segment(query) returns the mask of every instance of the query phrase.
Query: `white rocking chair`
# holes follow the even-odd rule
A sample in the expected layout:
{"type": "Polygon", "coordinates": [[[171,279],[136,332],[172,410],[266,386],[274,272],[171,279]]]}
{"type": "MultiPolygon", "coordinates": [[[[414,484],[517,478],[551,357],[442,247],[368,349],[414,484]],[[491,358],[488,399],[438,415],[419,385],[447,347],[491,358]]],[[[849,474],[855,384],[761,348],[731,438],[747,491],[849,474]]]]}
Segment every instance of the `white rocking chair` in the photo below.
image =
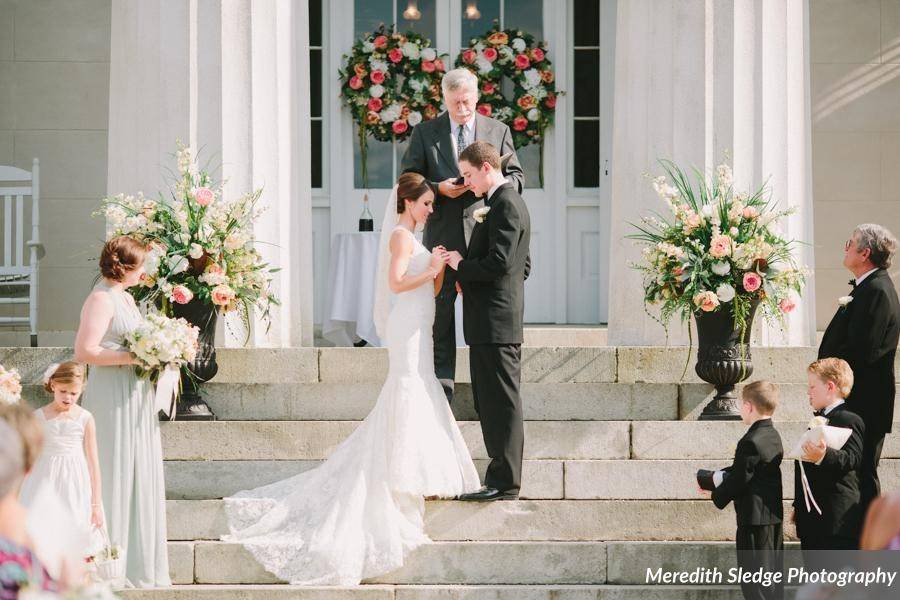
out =
{"type": "Polygon", "coordinates": [[[38,315],[38,262],[45,252],[39,237],[39,160],[34,158],[32,172],[9,166],[0,166],[0,197],[3,201],[2,221],[3,225],[3,261],[0,265],[0,305],[29,304],[29,317],[0,316],[0,324],[29,324],[31,347],[37,347],[38,315]],[[25,239],[25,197],[31,197],[31,239],[25,239]],[[27,262],[24,251],[27,247],[28,251],[27,262]]]}

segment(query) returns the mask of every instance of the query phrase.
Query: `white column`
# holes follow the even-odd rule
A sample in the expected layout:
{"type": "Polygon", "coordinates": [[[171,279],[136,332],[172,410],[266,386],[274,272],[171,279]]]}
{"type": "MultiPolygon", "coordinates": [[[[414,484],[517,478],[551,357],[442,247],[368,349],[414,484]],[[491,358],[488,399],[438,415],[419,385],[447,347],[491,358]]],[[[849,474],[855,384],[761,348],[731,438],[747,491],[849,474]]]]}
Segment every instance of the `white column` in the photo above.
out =
{"type": "MultiPolygon", "coordinates": [[[[813,220],[810,180],[808,30],[807,1],[763,2],[752,0],[625,0],[618,3],[613,154],[611,264],[609,338],[612,345],[659,345],[667,341],[662,327],[640,309],[639,299],[643,297],[641,274],[628,265],[640,261],[639,248],[624,238],[634,224],[654,210],[665,214],[665,207],[652,191],[645,173],[659,174],[656,158],[670,158],[680,165],[710,171],[727,152],[731,155],[737,187],[756,187],[768,179],[773,195],[782,206],[798,206],[798,214],[785,222],[783,234],[811,244],[813,220]]],[[[764,344],[809,345],[815,341],[811,284],[790,319],[787,335],[775,334],[758,322],[755,328],[764,344]]],[[[673,320],[668,343],[687,343],[687,331],[673,320]]],[[[798,252],[797,261],[812,268],[811,246],[798,252]]]]}

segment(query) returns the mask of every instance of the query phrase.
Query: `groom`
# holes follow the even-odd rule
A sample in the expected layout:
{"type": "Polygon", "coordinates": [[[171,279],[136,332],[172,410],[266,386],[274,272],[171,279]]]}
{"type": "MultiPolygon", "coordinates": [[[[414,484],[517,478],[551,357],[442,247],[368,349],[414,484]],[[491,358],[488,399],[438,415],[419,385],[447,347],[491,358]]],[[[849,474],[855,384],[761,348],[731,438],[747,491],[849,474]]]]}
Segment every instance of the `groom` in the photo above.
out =
{"type": "Polygon", "coordinates": [[[467,186],[478,196],[485,196],[485,206],[474,213],[475,223],[465,259],[455,250],[449,253],[449,266],[456,271],[458,284],[463,295],[463,320],[465,339],[470,348],[470,364],[473,393],[481,424],[485,445],[491,460],[485,476],[485,487],[477,492],[460,496],[460,500],[485,501],[517,499],[519,494],[524,440],[522,404],[519,391],[521,375],[521,345],[523,341],[524,282],[529,273],[530,218],[527,208],[517,189],[502,175],[499,151],[486,141],[474,141],[459,155],[459,168],[467,186]]]}

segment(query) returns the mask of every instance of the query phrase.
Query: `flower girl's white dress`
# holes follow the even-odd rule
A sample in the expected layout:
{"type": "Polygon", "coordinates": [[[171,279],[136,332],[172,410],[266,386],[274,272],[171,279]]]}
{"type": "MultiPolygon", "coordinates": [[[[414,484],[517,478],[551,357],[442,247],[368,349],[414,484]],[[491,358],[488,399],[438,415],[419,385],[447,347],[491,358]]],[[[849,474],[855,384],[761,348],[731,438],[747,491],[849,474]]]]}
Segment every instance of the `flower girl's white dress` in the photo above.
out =
{"type": "MultiPolygon", "coordinates": [[[[409,551],[430,541],[424,532],[424,496],[451,497],[480,489],[479,478],[442,389],[434,374],[432,328],[435,311],[432,285],[428,284],[397,295],[387,323],[389,373],[372,412],[320,467],[278,482],[225,499],[231,534],[222,539],[243,543],[264,568],[282,579],[295,584],[352,585],[400,567],[409,551]]],[[[408,230],[402,229],[415,240],[407,274],[420,274],[427,269],[432,255],[408,230]]]]}
{"type": "Polygon", "coordinates": [[[87,533],[91,532],[91,486],[89,472],[84,449],[85,428],[91,416],[87,410],[79,407],[50,419],[46,417],[44,410],[39,408],[34,413],[43,426],[44,440],[42,451],[33,469],[25,479],[20,490],[20,500],[26,508],[33,504],[39,493],[41,486],[48,485],[71,512],[75,521],[74,525],[82,532],[87,533]]]}

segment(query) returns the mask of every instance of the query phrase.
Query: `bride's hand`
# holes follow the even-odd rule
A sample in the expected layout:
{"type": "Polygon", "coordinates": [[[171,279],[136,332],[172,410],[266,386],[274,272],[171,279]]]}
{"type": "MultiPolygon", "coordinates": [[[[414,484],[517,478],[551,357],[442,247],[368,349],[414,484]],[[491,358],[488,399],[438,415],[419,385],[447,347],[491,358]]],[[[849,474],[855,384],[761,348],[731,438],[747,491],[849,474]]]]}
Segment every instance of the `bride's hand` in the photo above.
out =
{"type": "Polygon", "coordinates": [[[449,260],[449,254],[443,246],[438,246],[433,249],[432,254],[431,262],[430,264],[431,268],[438,272],[443,270],[449,260]]]}

